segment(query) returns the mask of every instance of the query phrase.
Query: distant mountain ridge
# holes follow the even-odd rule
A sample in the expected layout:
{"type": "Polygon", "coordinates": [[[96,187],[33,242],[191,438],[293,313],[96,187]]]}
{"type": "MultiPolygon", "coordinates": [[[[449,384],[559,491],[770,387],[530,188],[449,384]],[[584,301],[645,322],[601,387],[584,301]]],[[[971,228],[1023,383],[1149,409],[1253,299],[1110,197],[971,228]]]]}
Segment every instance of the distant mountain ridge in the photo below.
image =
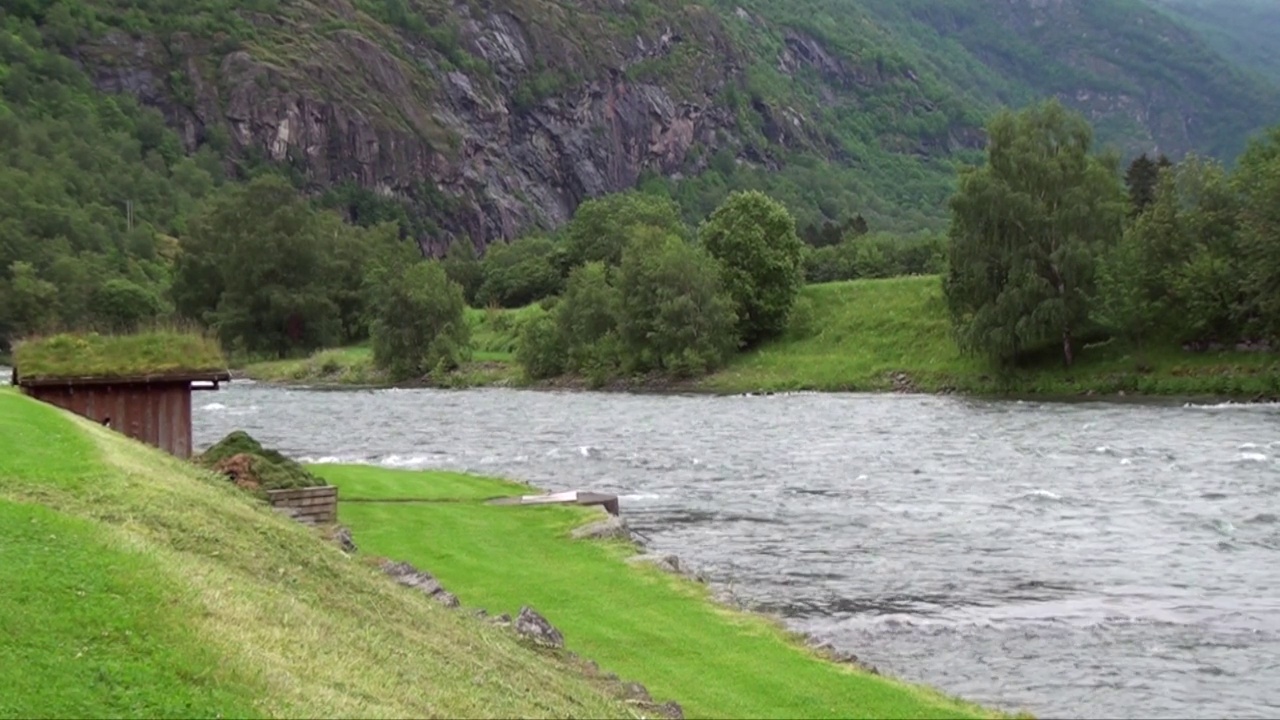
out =
{"type": "Polygon", "coordinates": [[[1200,33],[1208,45],[1233,62],[1266,78],[1274,85],[1280,86],[1280,3],[1275,0],[1147,0],[1153,5],[1185,23],[1200,33]]]}
{"type": "Polygon", "coordinates": [[[1230,160],[1253,131],[1280,118],[1280,91],[1222,56],[1190,26],[1140,0],[709,0],[247,0],[31,0],[4,12],[9,22],[31,22],[47,44],[75,61],[100,92],[125,92],[160,110],[188,153],[206,147],[240,171],[266,162],[282,167],[310,194],[326,194],[355,221],[368,220],[389,204],[403,208],[423,249],[440,254],[457,237],[482,246],[563,224],[583,199],[638,186],[676,196],[692,220],[701,217],[735,187],[758,187],[781,198],[804,223],[864,214],[874,227],[908,229],[942,224],[957,164],[979,159],[985,119],[995,110],[1054,94],[1091,117],[1101,141],[1129,154],[1155,150],[1176,157],[1192,150],[1230,160]]]}

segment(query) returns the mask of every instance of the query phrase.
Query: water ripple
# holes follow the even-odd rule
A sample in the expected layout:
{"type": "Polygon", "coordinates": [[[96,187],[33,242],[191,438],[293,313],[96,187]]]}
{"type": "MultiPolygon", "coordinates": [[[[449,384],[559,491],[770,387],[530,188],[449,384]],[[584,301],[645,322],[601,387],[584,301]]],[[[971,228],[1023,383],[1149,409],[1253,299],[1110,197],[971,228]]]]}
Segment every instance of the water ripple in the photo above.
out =
{"type": "Polygon", "coordinates": [[[725,398],[499,391],[319,392],[234,383],[195,413],[196,444],[204,446],[237,427],[297,457],[504,474],[551,489],[590,488],[622,495],[623,511],[659,552],[674,552],[749,605],[778,613],[797,629],[816,633],[886,671],[979,701],[1046,715],[1109,717],[1275,717],[1280,703],[1280,405],[996,402],[951,398],[804,394],[725,398]]]}

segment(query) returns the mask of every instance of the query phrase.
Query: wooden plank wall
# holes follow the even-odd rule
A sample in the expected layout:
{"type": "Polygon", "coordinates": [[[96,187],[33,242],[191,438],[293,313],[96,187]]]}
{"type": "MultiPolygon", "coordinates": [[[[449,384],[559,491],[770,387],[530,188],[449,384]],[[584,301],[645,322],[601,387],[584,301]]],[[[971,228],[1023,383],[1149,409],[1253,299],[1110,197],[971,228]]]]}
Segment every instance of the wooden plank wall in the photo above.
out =
{"type": "Polygon", "coordinates": [[[32,397],[76,413],[96,422],[108,424],[113,430],[166,451],[180,458],[189,458],[192,451],[191,390],[188,382],[138,384],[76,386],[39,386],[25,389],[32,397]]]}
{"type": "Polygon", "coordinates": [[[338,489],[335,485],[318,487],[283,490],[268,490],[269,503],[275,508],[287,508],[292,516],[300,522],[312,524],[335,522],[337,517],[338,489]]]}

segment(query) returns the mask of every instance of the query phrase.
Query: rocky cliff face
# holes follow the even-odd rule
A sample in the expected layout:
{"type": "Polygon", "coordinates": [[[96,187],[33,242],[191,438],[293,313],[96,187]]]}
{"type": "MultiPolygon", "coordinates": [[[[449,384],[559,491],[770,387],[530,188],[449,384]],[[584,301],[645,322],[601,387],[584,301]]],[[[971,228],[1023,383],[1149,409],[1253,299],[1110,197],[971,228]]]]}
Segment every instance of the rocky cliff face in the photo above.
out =
{"type": "MultiPolygon", "coordinates": [[[[477,62],[464,69],[435,47],[404,32],[356,27],[317,30],[326,18],[357,17],[356,8],[335,0],[321,16],[253,17],[258,41],[235,43],[185,34],[135,37],[115,29],[81,46],[76,56],[102,91],[130,93],[163,111],[191,150],[206,142],[225,143],[232,155],[289,164],[315,189],[349,181],[430,214],[442,232],[419,240],[427,252],[441,254],[455,237],[467,237],[478,247],[565,222],[583,199],[633,187],[645,170],[668,177],[701,172],[715,151],[728,147],[744,162],[772,166],[785,148],[816,148],[825,155],[839,152],[799,108],[775,106],[756,96],[750,106],[760,117],[764,143],[744,141],[739,112],[724,103],[725,88],[740,84],[746,64],[718,14],[695,7],[686,8],[630,37],[601,29],[585,50],[582,35],[562,34],[552,21],[514,13],[515,5],[485,13],[460,2],[449,9],[458,47],[477,62]],[[293,36],[307,38],[306,52],[281,56],[293,36]]],[[[789,31],[776,62],[784,73],[817,72],[829,103],[854,89],[888,81],[885,71],[846,63],[804,33],[789,31]]],[[[976,142],[974,134],[948,141],[976,142]]]]}
{"type": "MultiPolygon", "coordinates": [[[[1203,142],[1204,97],[1191,104],[1169,83],[1150,85],[1135,79],[1121,39],[1103,33],[1104,45],[1121,48],[1115,52],[1058,42],[1038,58],[1075,72],[1054,87],[1016,64],[1000,67],[1008,37],[1047,43],[1055,26],[1098,31],[1099,20],[1082,0],[1020,0],[941,11],[927,0],[805,0],[815,7],[840,10],[839,37],[808,30],[808,10],[780,0],[748,0],[723,12],[675,0],[494,0],[484,3],[461,0],[256,0],[238,11],[235,29],[209,32],[218,23],[204,19],[166,31],[126,32],[117,25],[80,44],[73,55],[103,91],[129,93],[162,110],[190,150],[209,143],[235,163],[265,161],[286,164],[312,191],[348,183],[403,204],[434,229],[418,238],[426,252],[441,254],[456,237],[479,247],[564,223],[585,198],[633,187],[644,172],[677,178],[702,173],[715,153],[728,149],[739,164],[776,169],[798,153],[846,167],[894,166],[899,177],[950,171],[935,159],[982,146],[981,118],[997,103],[1056,93],[1104,124],[1128,123],[1127,138],[1179,152],[1203,142]],[[999,78],[985,83],[1020,88],[1008,97],[966,86],[947,72],[956,60],[925,46],[914,55],[893,54],[884,39],[914,21],[966,44],[971,68],[984,58],[999,78]],[[370,13],[395,6],[405,9],[399,24],[370,13]]],[[[886,186],[885,197],[907,195],[886,186]]],[[[1224,94],[1221,103],[1243,102],[1224,94]]]]}

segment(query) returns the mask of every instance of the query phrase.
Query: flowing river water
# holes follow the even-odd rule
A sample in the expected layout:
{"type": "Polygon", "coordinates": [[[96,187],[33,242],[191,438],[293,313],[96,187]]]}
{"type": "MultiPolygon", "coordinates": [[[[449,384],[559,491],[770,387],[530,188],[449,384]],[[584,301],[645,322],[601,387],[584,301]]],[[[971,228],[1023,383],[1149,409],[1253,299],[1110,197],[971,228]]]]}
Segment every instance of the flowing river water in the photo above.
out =
{"type": "Polygon", "coordinates": [[[658,552],[672,552],[751,605],[782,614],[794,628],[820,635],[890,674],[928,684],[975,701],[1047,717],[1280,717],[1280,406],[1003,402],[917,396],[807,394],[729,398],[483,390],[328,391],[285,389],[238,380],[216,393],[197,393],[194,421],[198,449],[239,428],[301,460],[374,463],[398,468],[448,468],[518,478],[550,490],[587,489],[619,493],[624,515],[658,552]]]}

